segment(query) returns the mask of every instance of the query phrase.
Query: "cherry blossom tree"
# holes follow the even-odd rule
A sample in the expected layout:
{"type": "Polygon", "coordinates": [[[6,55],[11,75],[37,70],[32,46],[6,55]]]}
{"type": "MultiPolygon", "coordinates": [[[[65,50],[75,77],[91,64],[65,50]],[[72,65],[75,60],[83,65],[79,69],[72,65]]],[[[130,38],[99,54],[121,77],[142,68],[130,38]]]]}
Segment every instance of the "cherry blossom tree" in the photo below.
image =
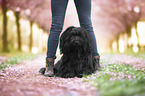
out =
{"type": "Polygon", "coordinates": [[[97,7],[96,9],[99,10],[96,13],[96,21],[98,24],[99,28],[103,30],[105,29],[106,30],[101,32],[106,35],[108,36],[102,36],[105,37],[111,41],[116,39],[118,42],[119,36],[120,34],[127,33],[129,39],[131,35],[131,29],[132,27],[137,25],[137,22],[145,17],[145,13],[144,11],[145,5],[145,1],[143,0],[100,0],[93,0],[93,1],[97,7]],[[107,30],[107,35],[106,33],[107,30]]]}
{"type": "Polygon", "coordinates": [[[48,31],[49,29],[51,19],[50,16],[50,0],[14,0],[16,1],[12,0],[0,0],[5,2],[6,3],[1,3],[3,9],[6,9],[2,12],[4,13],[5,11],[5,13],[4,17],[5,16],[3,20],[6,22],[4,24],[3,22],[4,28],[3,30],[6,30],[6,31],[3,32],[5,38],[3,39],[4,43],[3,42],[4,48],[2,49],[6,49],[5,46],[9,43],[6,40],[7,35],[4,34],[7,34],[7,24],[6,21],[7,23],[6,13],[7,9],[9,10],[13,10],[14,14],[15,14],[17,30],[18,38],[17,36],[18,40],[18,50],[22,51],[21,50],[21,44],[22,46],[21,39],[21,34],[20,23],[19,23],[21,16],[25,17],[26,18],[30,21],[30,29],[31,33],[30,36],[30,40],[29,44],[30,50],[32,49],[33,41],[32,35],[33,31],[32,29],[33,23],[37,23],[43,30],[48,31]]]}
{"type": "Polygon", "coordinates": [[[6,5],[7,5],[7,1],[5,0],[0,0],[2,10],[3,18],[3,51],[6,52],[8,51],[8,46],[7,33],[8,35],[7,28],[7,17],[6,13],[8,9],[6,5]]]}

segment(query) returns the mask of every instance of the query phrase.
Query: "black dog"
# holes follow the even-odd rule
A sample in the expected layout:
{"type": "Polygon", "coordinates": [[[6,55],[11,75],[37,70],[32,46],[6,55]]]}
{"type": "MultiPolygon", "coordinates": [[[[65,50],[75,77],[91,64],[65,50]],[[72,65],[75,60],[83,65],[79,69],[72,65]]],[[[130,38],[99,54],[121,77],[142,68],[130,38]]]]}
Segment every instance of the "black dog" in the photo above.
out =
{"type": "MultiPolygon", "coordinates": [[[[77,76],[78,77],[82,77],[83,75],[87,75],[93,73],[95,70],[95,68],[93,64],[92,49],[91,39],[87,31],[84,29],[80,27],[76,27],[70,26],[72,27],[67,28],[63,33],[60,38],[60,51],[63,55],[59,61],[55,64],[54,68],[54,72],[55,76],[59,77],[68,78],[72,78],[77,76]]],[[[44,74],[45,70],[45,68],[41,68],[39,72],[44,74]]]]}

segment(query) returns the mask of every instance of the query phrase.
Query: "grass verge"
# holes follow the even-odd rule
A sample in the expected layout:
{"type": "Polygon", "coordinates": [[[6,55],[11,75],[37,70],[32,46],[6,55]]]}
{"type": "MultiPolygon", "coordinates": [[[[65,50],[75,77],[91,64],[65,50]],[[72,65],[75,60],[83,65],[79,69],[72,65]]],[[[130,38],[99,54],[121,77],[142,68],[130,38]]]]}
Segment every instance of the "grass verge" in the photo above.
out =
{"type": "Polygon", "coordinates": [[[133,53],[129,52],[125,54],[130,55],[134,57],[140,58],[144,60],[145,60],[145,52],[133,53]]]}
{"type": "Polygon", "coordinates": [[[127,50],[123,53],[113,52],[107,54],[124,54],[129,55],[135,57],[140,58],[144,60],[145,60],[145,51],[140,51],[137,53],[133,52],[129,50],[127,50]]]}
{"type": "Polygon", "coordinates": [[[19,52],[20,53],[4,53],[0,54],[1,56],[5,56],[9,58],[4,62],[0,64],[0,70],[2,70],[4,68],[9,67],[15,64],[19,63],[24,60],[29,60],[34,58],[38,56],[38,54],[27,53],[23,53],[19,52]]]}
{"type": "Polygon", "coordinates": [[[84,76],[84,80],[89,82],[98,89],[99,92],[101,96],[145,96],[145,72],[136,69],[129,65],[110,64],[108,65],[104,65],[102,71],[99,71],[94,74],[88,76],[84,76]]]}

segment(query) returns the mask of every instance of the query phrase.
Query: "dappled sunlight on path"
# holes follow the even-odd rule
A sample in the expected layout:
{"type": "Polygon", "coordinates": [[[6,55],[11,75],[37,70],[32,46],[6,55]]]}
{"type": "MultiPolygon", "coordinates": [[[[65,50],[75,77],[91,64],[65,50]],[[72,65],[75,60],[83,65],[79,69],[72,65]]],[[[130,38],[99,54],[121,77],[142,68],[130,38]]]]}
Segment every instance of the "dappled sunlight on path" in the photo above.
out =
{"type": "Polygon", "coordinates": [[[49,77],[45,77],[39,74],[38,72],[40,68],[45,66],[45,56],[42,55],[37,58],[30,61],[24,61],[19,64],[12,66],[14,67],[7,68],[1,71],[0,74],[0,92],[1,96],[96,96],[96,89],[86,82],[85,81],[84,83],[82,78],[67,78],[49,77]]]}

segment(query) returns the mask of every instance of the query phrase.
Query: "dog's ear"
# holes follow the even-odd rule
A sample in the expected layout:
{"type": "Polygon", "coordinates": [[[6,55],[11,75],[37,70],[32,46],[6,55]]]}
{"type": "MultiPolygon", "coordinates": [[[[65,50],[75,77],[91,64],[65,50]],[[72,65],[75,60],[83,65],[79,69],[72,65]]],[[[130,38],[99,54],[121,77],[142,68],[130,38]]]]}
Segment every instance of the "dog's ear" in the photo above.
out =
{"type": "Polygon", "coordinates": [[[71,30],[72,32],[72,29],[76,28],[73,26],[71,26],[67,28],[62,34],[60,38],[61,41],[65,36],[66,38],[67,32],[68,34],[71,30]]]}
{"type": "Polygon", "coordinates": [[[73,26],[71,26],[67,28],[62,34],[60,38],[60,43],[59,47],[60,49],[60,54],[64,53],[63,52],[63,48],[62,50],[63,47],[62,47],[64,44],[63,40],[64,42],[67,38],[67,36],[72,30],[72,29],[76,28],[73,26]]]}

